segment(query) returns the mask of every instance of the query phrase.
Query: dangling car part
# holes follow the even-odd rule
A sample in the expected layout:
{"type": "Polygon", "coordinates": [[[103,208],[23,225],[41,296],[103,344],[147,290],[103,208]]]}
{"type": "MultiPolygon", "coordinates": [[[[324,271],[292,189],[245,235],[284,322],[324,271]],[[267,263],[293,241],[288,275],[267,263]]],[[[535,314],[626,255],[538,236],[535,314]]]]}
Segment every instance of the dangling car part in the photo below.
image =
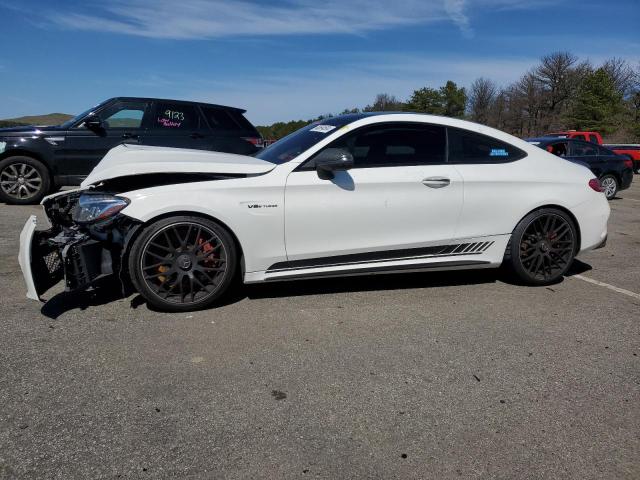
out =
{"type": "Polygon", "coordinates": [[[609,209],[601,184],[588,169],[500,131],[461,120],[418,114],[372,114],[342,115],[306,126],[263,150],[254,157],[176,149],[122,146],[112,150],[85,180],[81,190],[49,196],[42,202],[52,228],[36,231],[34,218],[27,222],[21,238],[20,261],[31,298],[37,298],[53,283],[64,276],[67,291],[89,288],[100,279],[113,274],[128,280],[151,305],[167,311],[186,311],[209,307],[225,294],[237,274],[246,283],[411,271],[495,268],[505,263],[524,284],[545,285],[561,280],[578,254],[605,245],[609,209]]]}

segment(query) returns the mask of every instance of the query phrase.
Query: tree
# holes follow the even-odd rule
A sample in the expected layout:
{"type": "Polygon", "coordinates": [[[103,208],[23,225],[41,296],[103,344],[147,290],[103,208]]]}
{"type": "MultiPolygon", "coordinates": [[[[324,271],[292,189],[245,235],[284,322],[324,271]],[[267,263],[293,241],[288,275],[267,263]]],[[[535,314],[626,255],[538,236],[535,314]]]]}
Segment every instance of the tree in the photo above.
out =
{"type": "Polygon", "coordinates": [[[424,87],[414,91],[407,104],[408,109],[412,111],[443,115],[445,112],[444,100],[441,91],[428,87],[424,87]]]}
{"type": "Polygon", "coordinates": [[[616,88],[614,81],[604,68],[600,68],[588,75],[581,83],[568,118],[570,127],[578,129],[595,130],[605,134],[613,133],[616,129],[616,117],[622,110],[622,96],[616,88]]]}
{"type": "Polygon", "coordinates": [[[578,63],[578,57],[568,52],[556,52],[542,57],[540,66],[535,68],[533,74],[542,87],[543,103],[543,116],[542,129],[546,130],[557,123],[568,107],[568,103],[580,82],[591,69],[590,65],[586,62],[578,63]]]}
{"type": "Polygon", "coordinates": [[[451,117],[459,118],[463,117],[466,109],[467,97],[465,88],[458,88],[455,82],[448,80],[444,86],[440,88],[440,94],[443,100],[444,115],[451,117]]]}
{"type": "Polygon", "coordinates": [[[404,109],[404,104],[393,95],[385,93],[379,93],[376,97],[372,105],[368,105],[362,110],[366,112],[377,111],[400,111],[404,109]]]}
{"type": "Polygon", "coordinates": [[[630,94],[636,81],[636,74],[627,61],[621,58],[614,57],[603,62],[602,68],[611,78],[617,91],[625,98],[630,94]]]}
{"type": "Polygon", "coordinates": [[[497,91],[497,86],[492,80],[482,77],[475,80],[471,85],[469,93],[469,112],[472,120],[479,123],[488,124],[490,119],[491,109],[495,99],[497,91]]]}

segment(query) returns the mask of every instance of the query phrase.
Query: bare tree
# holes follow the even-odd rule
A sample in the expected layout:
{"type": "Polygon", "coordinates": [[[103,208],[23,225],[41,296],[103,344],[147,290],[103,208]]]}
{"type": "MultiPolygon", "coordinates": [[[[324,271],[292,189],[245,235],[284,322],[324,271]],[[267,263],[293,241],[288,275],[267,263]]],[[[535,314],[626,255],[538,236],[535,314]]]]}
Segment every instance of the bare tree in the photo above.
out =
{"type": "Polygon", "coordinates": [[[492,80],[482,77],[475,79],[470,88],[469,95],[469,112],[473,121],[485,124],[489,123],[491,109],[495,99],[497,91],[497,86],[492,80]]]}
{"type": "Polygon", "coordinates": [[[581,80],[591,69],[590,65],[586,62],[578,63],[578,57],[568,52],[556,52],[542,57],[541,63],[533,72],[534,77],[542,86],[542,91],[544,98],[544,111],[542,129],[545,130],[558,123],[570,100],[581,80]]]}
{"type": "Polygon", "coordinates": [[[403,109],[403,103],[394,96],[387,93],[379,93],[376,97],[372,105],[368,105],[362,110],[367,111],[398,111],[403,109]]]}
{"type": "Polygon", "coordinates": [[[636,73],[625,59],[614,57],[603,62],[602,68],[611,78],[616,89],[626,99],[632,92],[634,85],[638,80],[636,77],[636,73]]]}

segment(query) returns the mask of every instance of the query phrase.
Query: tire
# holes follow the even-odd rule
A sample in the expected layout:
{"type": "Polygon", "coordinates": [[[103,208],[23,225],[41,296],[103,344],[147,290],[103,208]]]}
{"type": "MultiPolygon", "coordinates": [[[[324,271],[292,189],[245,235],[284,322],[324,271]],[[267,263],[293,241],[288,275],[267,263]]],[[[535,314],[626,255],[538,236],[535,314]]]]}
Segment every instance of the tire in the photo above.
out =
{"type": "Polygon", "coordinates": [[[600,178],[600,182],[607,200],[612,200],[616,195],[618,191],[619,186],[618,181],[615,176],[610,174],[606,174],[600,178]]]}
{"type": "Polygon", "coordinates": [[[0,161],[0,200],[9,204],[35,204],[41,201],[43,197],[49,193],[51,185],[51,178],[47,167],[41,162],[30,157],[24,156],[11,156],[0,161]]]}
{"type": "Polygon", "coordinates": [[[236,245],[230,233],[223,227],[211,220],[194,216],[175,216],[160,220],[146,227],[135,240],[131,248],[128,265],[131,279],[136,289],[150,305],[160,310],[174,312],[182,312],[198,310],[212,306],[228,289],[237,273],[238,257],[236,245]]]}
{"type": "Polygon", "coordinates": [[[547,285],[555,283],[568,271],[578,250],[577,234],[576,227],[572,219],[563,211],[551,208],[545,208],[531,213],[522,219],[516,227],[513,232],[505,253],[505,263],[520,281],[528,285],[547,285]]]}

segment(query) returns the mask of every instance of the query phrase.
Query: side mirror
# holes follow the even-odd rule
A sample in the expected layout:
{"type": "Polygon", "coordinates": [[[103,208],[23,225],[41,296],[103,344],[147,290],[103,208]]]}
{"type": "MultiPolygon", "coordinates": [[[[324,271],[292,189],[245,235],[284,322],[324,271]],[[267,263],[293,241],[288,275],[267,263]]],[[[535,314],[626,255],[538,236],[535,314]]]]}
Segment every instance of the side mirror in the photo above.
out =
{"type": "Polygon", "coordinates": [[[354,160],[352,154],[345,149],[335,148],[328,148],[321,152],[315,159],[316,170],[319,177],[324,180],[329,180],[334,178],[334,171],[348,170],[354,167],[354,160]]]}
{"type": "Polygon", "coordinates": [[[88,129],[96,131],[103,129],[103,124],[102,120],[96,115],[92,114],[88,116],[87,116],[85,120],[84,119],[84,124],[88,129]]]}

